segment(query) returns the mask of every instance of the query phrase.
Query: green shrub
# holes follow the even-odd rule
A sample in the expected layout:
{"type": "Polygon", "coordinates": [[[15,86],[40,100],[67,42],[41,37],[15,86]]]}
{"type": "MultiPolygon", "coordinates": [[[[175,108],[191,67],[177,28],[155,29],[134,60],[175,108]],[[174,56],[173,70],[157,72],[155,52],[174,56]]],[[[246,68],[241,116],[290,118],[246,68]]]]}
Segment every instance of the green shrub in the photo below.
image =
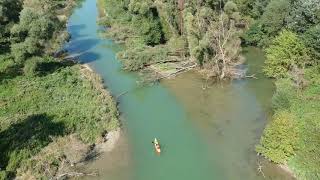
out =
{"type": "Polygon", "coordinates": [[[29,59],[25,62],[24,66],[23,71],[26,76],[34,76],[38,74],[38,68],[40,61],[41,63],[42,58],[38,57],[33,57],[29,59]]]}
{"type": "Polygon", "coordinates": [[[21,63],[22,62],[26,59],[28,55],[25,44],[23,43],[17,43],[12,45],[11,46],[11,51],[12,55],[17,63],[21,63]]]}
{"type": "Polygon", "coordinates": [[[276,36],[280,30],[281,31],[285,26],[285,18],[289,15],[290,9],[290,0],[271,0],[269,4],[267,6],[260,20],[263,27],[263,29],[268,35],[268,37],[276,36]]]}
{"type": "Polygon", "coordinates": [[[279,36],[274,39],[270,47],[266,49],[266,60],[265,65],[263,69],[267,76],[279,78],[283,77],[287,77],[288,72],[293,66],[297,66],[299,68],[303,69],[308,62],[310,62],[310,58],[308,55],[308,50],[303,43],[295,33],[285,30],[279,34],[279,36]]]}
{"type": "Polygon", "coordinates": [[[290,108],[291,103],[292,99],[294,99],[296,95],[296,91],[294,88],[290,79],[281,79],[276,81],[276,91],[272,98],[272,105],[275,110],[285,110],[290,108]]]}
{"type": "Polygon", "coordinates": [[[267,125],[267,126],[260,141],[260,145],[256,146],[256,152],[260,153],[270,160],[276,163],[286,163],[289,158],[294,155],[296,148],[297,150],[298,133],[296,121],[294,115],[286,111],[282,111],[275,114],[271,123],[267,125]]]}
{"type": "Polygon", "coordinates": [[[224,11],[229,15],[231,15],[233,13],[238,11],[237,3],[236,5],[233,1],[229,1],[225,4],[224,9],[224,11]]]}
{"type": "Polygon", "coordinates": [[[259,22],[255,22],[257,23],[252,24],[248,31],[244,33],[244,35],[242,37],[247,45],[256,45],[260,46],[262,41],[266,36],[264,32],[263,31],[262,26],[259,22]]]}
{"type": "Polygon", "coordinates": [[[314,61],[318,64],[320,64],[320,26],[319,24],[317,25],[312,27],[307,30],[302,36],[302,38],[307,47],[311,49],[311,54],[314,61]]]}
{"type": "Polygon", "coordinates": [[[30,158],[31,152],[27,150],[22,150],[18,151],[14,151],[10,153],[8,165],[6,167],[6,171],[10,172],[14,172],[20,165],[24,161],[29,158],[30,158]]]}
{"type": "Polygon", "coordinates": [[[137,34],[139,34],[142,39],[143,39],[145,44],[147,45],[151,45],[153,46],[159,44],[161,40],[162,36],[162,31],[161,27],[160,20],[161,19],[155,18],[151,16],[146,18],[144,17],[140,18],[137,20],[133,22],[136,26],[137,34]]]}
{"type": "Polygon", "coordinates": [[[6,171],[4,171],[0,170],[0,180],[5,180],[7,176],[7,175],[6,171]]]}
{"type": "Polygon", "coordinates": [[[10,54],[2,54],[4,55],[0,55],[0,73],[6,70],[8,67],[13,66],[15,65],[12,57],[10,54]]]}

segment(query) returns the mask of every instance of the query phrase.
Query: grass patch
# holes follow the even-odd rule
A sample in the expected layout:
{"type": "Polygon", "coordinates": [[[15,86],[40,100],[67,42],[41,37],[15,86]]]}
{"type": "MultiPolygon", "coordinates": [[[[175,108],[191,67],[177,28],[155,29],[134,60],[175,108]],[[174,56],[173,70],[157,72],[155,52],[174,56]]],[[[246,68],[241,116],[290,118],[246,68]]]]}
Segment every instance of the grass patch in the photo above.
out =
{"type": "MultiPolygon", "coordinates": [[[[45,62],[41,62],[37,68],[38,73],[34,76],[25,76],[19,73],[14,75],[8,69],[12,68],[7,61],[0,61],[0,73],[1,77],[0,92],[0,169],[0,179],[15,177],[17,168],[31,163],[30,158],[38,154],[43,148],[48,146],[53,143],[55,138],[63,137],[74,133],[80,140],[86,144],[92,144],[98,142],[104,132],[118,127],[119,123],[117,119],[118,113],[115,103],[110,95],[104,91],[99,77],[88,70],[83,68],[77,64],[68,64],[51,60],[45,62]]],[[[59,161],[56,159],[48,159],[44,158],[43,161],[59,161]]],[[[29,170],[40,171],[36,168],[29,170]]],[[[20,68],[17,72],[23,71],[20,68]]]]}

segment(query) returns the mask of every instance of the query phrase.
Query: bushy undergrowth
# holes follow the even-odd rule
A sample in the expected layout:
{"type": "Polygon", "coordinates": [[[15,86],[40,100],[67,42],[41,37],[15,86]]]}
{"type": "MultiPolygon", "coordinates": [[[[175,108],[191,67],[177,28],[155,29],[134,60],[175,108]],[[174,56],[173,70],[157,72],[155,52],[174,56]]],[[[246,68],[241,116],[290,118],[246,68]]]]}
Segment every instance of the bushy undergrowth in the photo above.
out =
{"type": "Polygon", "coordinates": [[[294,170],[299,179],[320,179],[320,137],[319,133],[320,127],[320,123],[319,119],[320,115],[320,67],[316,66],[305,70],[305,77],[308,82],[308,86],[303,89],[299,89],[295,87],[291,79],[280,79],[276,81],[277,90],[273,98],[273,103],[275,110],[275,114],[271,123],[267,126],[261,139],[260,144],[257,148],[257,151],[261,153],[273,162],[288,164],[290,168],[294,170]]]}
{"type": "Polygon", "coordinates": [[[106,130],[110,130],[118,127],[117,114],[116,106],[110,95],[103,91],[100,86],[101,80],[99,77],[89,72],[80,72],[85,70],[81,69],[80,65],[68,64],[52,60],[40,61],[36,60],[37,64],[26,65],[24,71],[33,76],[17,75],[7,75],[8,69],[12,67],[10,65],[10,60],[0,61],[0,74],[5,76],[1,79],[0,88],[0,159],[1,169],[0,173],[3,178],[13,177],[20,166],[28,163],[30,158],[40,152],[40,150],[50,144],[54,138],[64,136],[73,133],[77,134],[82,141],[86,143],[95,143],[106,130]]]}
{"type": "Polygon", "coordinates": [[[294,115],[287,112],[283,111],[275,114],[273,119],[271,123],[267,126],[261,139],[261,145],[256,147],[257,152],[261,153],[269,159],[274,162],[279,163],[286,163],[289,158],[293,155],[297,147],[298,134],[297,131],[296,121],[294,115]]]}

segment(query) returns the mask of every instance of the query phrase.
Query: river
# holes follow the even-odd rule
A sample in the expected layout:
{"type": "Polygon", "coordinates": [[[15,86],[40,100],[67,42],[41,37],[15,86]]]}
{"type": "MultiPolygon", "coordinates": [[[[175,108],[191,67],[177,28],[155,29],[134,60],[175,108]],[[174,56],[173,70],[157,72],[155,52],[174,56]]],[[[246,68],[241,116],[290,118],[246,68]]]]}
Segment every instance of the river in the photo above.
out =
{"type": "MultiPolygon", "coordinates": [[[[267,120],[271,113],[270,102],[274,88],[271,81],[263,77],[260,71],[263,60],[262,52],[253,48],[245,49],[244,54],[247,58],[249,73],[255,74],[260,79],[240,80],[229,83],[212,84],[205,90],[201,89],[204,82],[195,72],[186,73],[174,79],[166,80],[156,85],[142,87],[137,83],[139,76],[135,73],[129,73],[121,70],[121,62],[115,58],[115,45],[113,41],[101,37],[99,32],[103,29],[96,24],[98,14],[95,0],[86,0],[80,7],[75,10],[69,20],[68,29],[72,37],[66,48],[69,53],[79,55],[80,63],[87,63],[104,79],[105,85],[115,98],[124,92],[129,92],[117,99],[123,126],[123,132],[119,142],[113,152],[103,155],[97,160],[88,163],[86,171],[99,171],[98,179],[127,180],[206,180],[239,179],[263,179],[262,174],[257,172],[257,163],[261,161],[255,155],[254,147],[258,142],[267,120]],[[155,154],[151,142],[155,136],[159,139],[163,150],[161,157],[155,154]]],[[[262,161],[265,176],[270,179],[291,179],[273,166],[262,161]]]]}

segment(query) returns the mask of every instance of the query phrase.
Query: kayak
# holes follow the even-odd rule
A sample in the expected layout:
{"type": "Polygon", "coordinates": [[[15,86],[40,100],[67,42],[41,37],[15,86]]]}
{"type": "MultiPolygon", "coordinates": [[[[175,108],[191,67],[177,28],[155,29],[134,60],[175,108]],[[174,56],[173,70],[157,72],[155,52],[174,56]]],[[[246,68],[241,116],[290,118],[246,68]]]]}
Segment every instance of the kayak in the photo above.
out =
{"type": "Polygon", "coordinates": [[[154,144],[153,142],[155,150],[157,154],[160,154],[161,152],[161,148],[159,143],[155,137],[154,142],[154,144]]]}

